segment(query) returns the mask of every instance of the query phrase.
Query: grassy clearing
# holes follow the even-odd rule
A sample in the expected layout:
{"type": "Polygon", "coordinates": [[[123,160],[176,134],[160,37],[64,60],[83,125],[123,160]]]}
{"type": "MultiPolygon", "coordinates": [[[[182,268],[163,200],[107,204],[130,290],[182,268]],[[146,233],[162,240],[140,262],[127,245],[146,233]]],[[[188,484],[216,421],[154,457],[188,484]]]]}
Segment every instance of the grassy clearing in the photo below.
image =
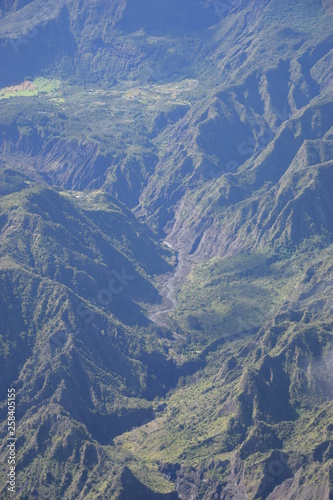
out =
{"type": "Polygon", "coordinates": [[[32,82],[32,81],[27,80],[20,84],[0,89],[0,100],[7,99],[14,97],[30,97],[37,96],[41,94],[49,94],[59,89],[61,84],[60,80],[52,79],[47,79],[43,77],[39,77],[32,82]]]}
{"type": "Polygon", "coordinates": [[[262,325],[272,313],[286,298],[293,290],[295,276],[287,271],[291,261],[285,262],[274,259],[267,253],[259,253],[251,255],[245,254],[237,256],[203,263],[194,269],[178,295],[178,306],[173,315],[173,319],[184,331],[198,332],[203,331],[207,337],[230,335],[262,325]]]}

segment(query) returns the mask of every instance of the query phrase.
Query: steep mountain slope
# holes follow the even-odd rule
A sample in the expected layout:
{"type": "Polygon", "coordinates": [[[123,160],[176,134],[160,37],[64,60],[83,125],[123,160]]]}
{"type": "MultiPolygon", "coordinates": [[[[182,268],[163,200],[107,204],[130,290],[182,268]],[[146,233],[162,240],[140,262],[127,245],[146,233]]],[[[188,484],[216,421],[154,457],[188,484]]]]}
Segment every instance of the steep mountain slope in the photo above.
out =
{"type": "MultiPolygon", "coordinates": [[[[282,284],[289,297],[282,302],[275,302],[269,316],[255,336],[248,339],[249,333],[237,333],[232,329],[243,320],[243,329],[248,311],[241,312],[251,300],[239,297],[240,285],[235,295],[235,280],[230,280],[230,268],[223,284],[224,293],[219,302],[220,307],[227,304],[231,295],[234,308],[220,321],[219,332],[229,334],[212,349],[207,349],[201,354],[205,360],[205,366],[168,397],[166,409],[156,421],[118,438],[116,444],[132,454],[132,468],[138,470],[142,458],[153,462],[163,474],[174,479],[181,498],[255,498],[327,498],[331,495],[332,385],[332,249],[318,253],[311,268],[307,268],[308,257],[297,255],[291,261],[289,283],[282,284]]],[[[188,285],[188,291],[197,302],[202,310],[208,286],[200,280],[206,276],[202,271],[194,283],[188,285]]],[[[262,297],[247,286],[257,306],[262,297]]],[[[264,283],[265,273],[258,266],[255,273],[264,283]]],[[[244,270],[235,265],[234,273],[244,274],[244,270]]],[[[266,316],[257,313],[257,320],[266,316]]],[[[218,279],[216,270],[212,276],[218,279]]],[[[191,303],[191,298],[182,303],[191,303]]],[[[208,284],[214,289],[213,281],[208,284]]],[[[247,279],[253,286],[253,279],[247,279]]],[[[213,317],[208,324],[213,325],[213,317]]]]}
{"type": "Polygon", "coordinates": [[[7,0],[0,6],[0,230],[1,328],[0,333],[1,495],[6,497],[6,388],[17,389],[17,498],[158,499],[330,499],[333,491],[332,420],[332,322],[333,152],[332,88],[333,12],[328,0],[151,1],[7,0]]]}
{"type": "MultiPolygon", "coordinates": [[[[15,379],[20,403],[17,415],[20,427],[21,445],[20,467],[26,469],[22,483],[31,483],[35,468],[39,467],[42,449],[52,448],[50,459],[60,453],[63,475],[70,474],[68,461],[76,445],[78,454],[81,444],[65,444],[72,432],[81,434],[83,440],[89,441],[89,435],[102,444],[110,443],[115,435],[153,417],[150,400],[158,393],[163,394],[176,378],[175,365],[167,359],[163,338],[159,340],[154,332],[139,332],[138,327],[148,323],[138,302],[149,302],[158,299],[158,294],[149,280],[156,271],[170,267],[152,237],[122,205],[101,193],[92,192],[89,196],[57,192],[45,187],[37,187],[25,180],[25,189],[5,196],[1,199],[1,366],[1,399],[5,398],[8,388],[15,379]],[[80,422],[76,431],[72,430],[72,421],[80,422]],[[61,445],[58,437],[65,429],[69,429],[61,439],[61,445]],[[56,441],[58,452],[52,450],[56,441]],[[64,417],[57,422],[56,414],[64,417]],[[140,262],[140,255],[145,257],[145,262],[140,262]],[[60,450],[70,448],[70,452],[60,450]]],[[[91,468],[98,463],[97,447],[90,445],[85,452],[89,463],[91,456],[91,468]]],[[[64,491],[75,486],[80,478],[68,479],[64,491]]],[[[40,495],[44,490],[43,473],[40,478],[40,495]]],[[[6,406],[2,406],[1,412],[4,422],[6,406]]],[[[59,494],[59,483],[54,491],[55,496],[59,494]]]]}

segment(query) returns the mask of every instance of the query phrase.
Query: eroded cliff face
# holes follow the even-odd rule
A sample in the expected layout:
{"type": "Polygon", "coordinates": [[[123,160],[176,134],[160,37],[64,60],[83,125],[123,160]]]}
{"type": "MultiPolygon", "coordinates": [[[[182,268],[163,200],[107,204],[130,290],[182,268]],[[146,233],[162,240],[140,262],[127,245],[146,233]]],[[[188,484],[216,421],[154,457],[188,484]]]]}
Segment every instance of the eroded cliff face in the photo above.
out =
{"type": "MultiPolygon", "coordinates": [[[[236,1],[140,1],[17,0],[4,2],[0,16],[0,187],[1,367],[2,390],[15,381],[19,395],[19,476],[23,491],[72,498],[149,498],[237,498],[330,498],[332,487],[332,289],[333,179],[332,62],[332,27],[329,2],[269,0],[236,1]],[[15,318],[5,312],[14,306],[15,318]]],[[[2,401],[0,411],[5,423],[6,403],[2,401]]]]}
{"type": "MultiPolygon", "coordinates": [[[[278,7],[276,2],[255,3],[255,19],[243,21],[249,7],[240,2],[230,15],[229,23],[219,25],[216,9],[200,2],[191,7],[186,2],[180,7],[162,2],[137,10],[136,2],[112,2],[107,6],[102,2],[92,10],[75,2],[53,3],[37,11],[38,2],[30,2],[24,9],[15,3],[0,24],[2,38],[3,82],[21,82],[35,65],[32,59],[38,54],[38,63],[31,77],[56,67],[58,75],[95,85],[98,80],[114,86],[117,80],[132,79],[133,95],[128,121],[135,121],[140,113],[146,114],[141,137],[144,152],[127,154],[130,144],[138,140],[131,130],[121,134],[126,147],[117,151],[112,137],[116,124],[109,109],[101,108],[97,122],[109,123],[108,135],[102,143],[97,130],[82,130],[81,137],[69,138],[67,132],[74,128],[71,111],[61,113],[57,133],[50,141],[49,131],[40,132],[41,127],[32,127],[28,136],[15,117],[9,127],[4,124],[2,150],[33,156],[36,173],[45,177],[50,183],[69,189],[99,188],[103,186],[130,207],[141,206],[137,212],[164,236],[168,234],[175,247],[204,258],[245,247],[250,231],[257,241],[283,239],[283,229],[273,226],[260,211],[266,212],[280,190],[280,208],[273,209],[272,216],[282,211],[291,192],[284,181],[309,141],[322,141],[327,151],[321,161],[329,160],[331,117],[329,90],[330,76],[329,56],[333,37],[323,29],[318,38],[307,35],[307,15],[321,16],[320,3],[314,1],[299,30],[296,23],[299,7],[284,19],[285,27],[277,26],[274,21],[278,7]],[[157,109],[153,112],[141,99],[137,100],[134,80],[185,81],[186,76],[196,79],[197,85],[188,91],[189,104],[173,103],[167,114],[157,109]],[[230,230],[225,227],[228,210],[248,197],[258,192],[241,210],[230,230]],[[258,211],[255,227],[242,227],[253,211],[258,211]],[[210,77],[204,90],[203,84],[208,76],[204,58],[208,51],[211,58],[210,77]],[[185,63],[181,52],[188,53],[191,45],[193,58],[185,63]],[[260,192],[265,183],[269,184],[270,194],[260,192]],[[264,54],[264,64],[258,67],[259,53],[264,54]],[[171,64],[170,53],[175,53],[179,59],[171,64]],[[283,57],[278,42],[281,38],[284,42],[283,57]],[[146,43],[147,39],[154,39],[154,47],[146,43]],[[42,57],[37,47],[46,47],[42,57]],[[193,213],[184,220],[186,211],[193,213]],[[264,227],[271,228],[269,237],[264,227]],[[235,55],[229,51],[234,44],[235,55]],[[91,24],[97,20],[96,30],[91,24]],[[182,37],[177,31],[181,27],[182,37]]],[[[295,234],[297,242],[309,233],[305,227],[301,227],[295,234]]],[[[45,110],[43,119],[48,121],[54,110],[45,110]]],[[[104,99],[88,104],[108,106],[104,99]]],[[[143,83],[142,92],[149,92],[149,84],[143,83]]],[[[306,162],[316,161],[308,156],[306,162]]]]}
{"type": "Polygon", "coordinates": [[[180,39],[188,35],[194,44],[199,32],[202,33],[219,20],[214,9],[197,0],[193,2],[185,1],[181,3],[149,2],[139,6],[135,1],[120,0],[109,2],[96,2],[93,9],[85,2],[60,0],[60,2],[50,1],[46,4],[38,0],[6,3],[0,21],[0,62],[3,68],[0,81],[2,86],[8,85],[22,81],[24,77],[38,75],[42,71],[52,71],[56,65],[58,75],[62,74],[65,78],[71,77],[78,82],[87,84],[101,80],[111,82],[118,78],[123,79],[133,74],[147,77],[157,71],[167,76],[187,67],[187,72],[191,74],[192,58],[182,55],[180,39]],[[160,57],[146,41],[149,36],[158,38],[160,57]],[[177,53],[168,52],[168,48],[163,41],[166,36],[171,45],[177,46],[177,53]]]}
{"type": "MultiPolygon", "coordinates": [[[[20,83],[26,78],[32,78],[44,72],[51,71],[55,64],[58,69],[62,66],[71,68],[72,63],[75,52],[76,42],[70,30],[70,23],[68,10],[62,2],[36,5],[34,1],[22,8],[12,9],[0,22],[0,63],[2,68],[0,83],[2,87],[20,83]]],[[[69,74],[65,68],[64,73],[69,74]]]]}

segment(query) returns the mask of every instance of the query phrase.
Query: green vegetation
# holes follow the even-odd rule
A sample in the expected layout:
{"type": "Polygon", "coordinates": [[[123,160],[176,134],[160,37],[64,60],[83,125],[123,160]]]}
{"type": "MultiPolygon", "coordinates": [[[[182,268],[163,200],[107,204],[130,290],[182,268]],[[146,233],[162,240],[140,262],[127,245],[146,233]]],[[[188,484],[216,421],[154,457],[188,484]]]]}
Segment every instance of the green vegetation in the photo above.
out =
{"type": "Polygon", "coordinates": [[[241,254],[235,257],[229,257],[205,263],[195,268],[182,290],[178,295],[178,306],[172,317],[183,326],[184,331],[192,330],[190,323],[197,322],[197,330],[202,331],[209,338],[228,336],[257,327],[261,326],[286,299],[290,294],[297,276],[293,274],[290,261],[278,261],[267,253],[257,254],[241,254]]]}
{"type": "MultiPolygon", "coordinates": [[[[26,97],[39,96],[42,94],[51,94],[59,89],[62,83],[58,80],[47,79],[42,77],[40,77],[31,82],[27,80],[20,84],[0,89],[0,99],[7,99],[13,97],[26,97]]],[[[52,98],[58,103],[64,102],[64,100],[60,98],[52,98]]]]}
{"type": "Polygon", "coordinates": [[[333,137],[331,76],[332,20],[330,2],[277,0],[242,2],[223,16],[217,5],[199,1],[131,2],[45,1],[8,2],[0,10],[0,197],[0,439],[0,498],[6,495],[6,390],[13,385],[17,390],[19,423],[17,429],[17,498],[37,498],[148,500],[187,498],[208,499],[223,497],[256,499],[277,498],[332,498],[332,398],[333,392],[332,347],[333,137]]]}

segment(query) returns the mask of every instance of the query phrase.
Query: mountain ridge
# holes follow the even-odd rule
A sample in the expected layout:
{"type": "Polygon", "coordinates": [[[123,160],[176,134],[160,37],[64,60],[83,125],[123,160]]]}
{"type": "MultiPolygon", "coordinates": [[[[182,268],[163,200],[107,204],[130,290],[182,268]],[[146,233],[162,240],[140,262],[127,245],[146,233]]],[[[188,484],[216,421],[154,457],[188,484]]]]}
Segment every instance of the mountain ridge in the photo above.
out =
{"type": "Polygon", "coordinates": [[[17,390],[17,498],[103,498],[292,499],[331,498],[333,489],[332,474],[332,233],[332,15],[329,1],[275,0],[174,2],[125,0],[103,1],[5,0],[0,9],[0,240],[0,292],[1,426],[1,495],[6,496],[6,391],[9,386],[17,390]]]}

